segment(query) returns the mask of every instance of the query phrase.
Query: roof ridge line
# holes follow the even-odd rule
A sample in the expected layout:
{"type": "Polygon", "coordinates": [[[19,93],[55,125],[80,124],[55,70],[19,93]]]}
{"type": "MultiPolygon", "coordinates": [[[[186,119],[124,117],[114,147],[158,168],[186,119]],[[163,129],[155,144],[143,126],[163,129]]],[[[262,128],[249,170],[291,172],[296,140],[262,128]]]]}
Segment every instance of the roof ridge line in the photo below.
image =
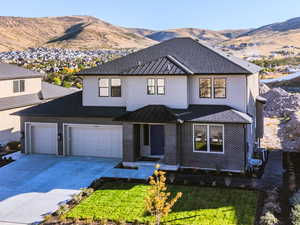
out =
{"type": "MultiPolygon", "coordinates": [[[[232,60],[230,60],[226,54],[213,47],[208,45],[208,44],[198,41],[192,38],[190,38],[198,44],[201,45],[206,48],[212,51],[218,55],[222,57],[231,63],[247,71],[248,71],[249,74],[252,74],[252,72],[232,60]]],[[[233,57],[239,59],[238,57],[232,56],[233,57]]]]}
{"type": "Polygon", "coordinates": [[[164,57],[166,57],[182,69],[186,72],[190,74],[194,74],[195,73],[181,62],[171,55],[167,55],[164,57]]]}

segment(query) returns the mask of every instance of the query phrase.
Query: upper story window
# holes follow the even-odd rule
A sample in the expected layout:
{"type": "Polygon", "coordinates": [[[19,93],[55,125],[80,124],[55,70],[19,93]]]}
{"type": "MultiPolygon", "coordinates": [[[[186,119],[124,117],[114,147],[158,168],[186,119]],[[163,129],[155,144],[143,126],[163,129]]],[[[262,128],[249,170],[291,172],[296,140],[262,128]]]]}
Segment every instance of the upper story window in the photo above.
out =
{"type": "Polygon", "coordinates": [[[200,78],[199,81],[199,97],[202,98],[226,98],[226,78],[200,78]]]}
{"type": "Polygon", "coordinates": [[[121,97],[121,79],[115,78],[110,79],[108,78],[100,78],[99,81],[99,96],[102,97],[121,97]]]}
{"type": "Polygon", "coordinates": [[[224,153],[224,127],[223,125],[211,124],[194,124],[193,129],[194,138],[193,142],[194,148],[194,152],[199,152],[218,153],[224,153]]]}
{"type": "Polygon", "coordinates": [[[147,94],[150,95],[165,95],[165,79],[161,78],[149,78],[147,81],[147,94]]]}
{"type": "Polygon", "coordinates": [[[13,83],[13,91],[14,93],[25,92],[25,80],[14,80],[13,83]]]}

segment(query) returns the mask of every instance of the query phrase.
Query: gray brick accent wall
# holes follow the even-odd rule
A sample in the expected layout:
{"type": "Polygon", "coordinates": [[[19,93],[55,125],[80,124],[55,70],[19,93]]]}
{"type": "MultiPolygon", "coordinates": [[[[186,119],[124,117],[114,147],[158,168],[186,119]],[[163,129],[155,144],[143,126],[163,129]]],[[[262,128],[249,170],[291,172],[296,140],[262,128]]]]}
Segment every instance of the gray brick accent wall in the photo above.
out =
{"type": "Polygon", "coordinates": [[[132,124],[123,124],[123,161],[126,162],[133,162],[137,159],[136,158],[134,143],[134,125],[132,124]]]}
{"type": "Polygon", "coordinates": [[[182,125],[182,147],[180,156],[181,166],[190,167],[195,167],[209,169],[217,169],[235,171],[243,171],[245,167],[245,130],[243,125],[239,124],[224,124],[224,143],[225,147],[224,154],[207,153],[203,153],[193,152],[193,123],[186,123],[182,125]]]}
{"type": "Polygon", "coordinates": [[[165,150],[164,159],[165,163],[172,165],[176,165],[179,163],[178,156],[177,137],[177,128],[176,124],[166,124],[165,126],[164,124],[165,140],[165,150]]]}

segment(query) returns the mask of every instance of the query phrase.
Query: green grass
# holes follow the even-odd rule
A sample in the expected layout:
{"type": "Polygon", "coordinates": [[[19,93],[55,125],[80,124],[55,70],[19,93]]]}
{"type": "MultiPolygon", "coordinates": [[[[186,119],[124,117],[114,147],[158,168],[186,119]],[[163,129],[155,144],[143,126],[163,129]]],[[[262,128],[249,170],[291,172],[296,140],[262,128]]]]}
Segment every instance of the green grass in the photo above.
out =
{"type": "MultiPolygon", "coordinates": [[[[216,225],[252,225],[254,221],[256,209],[257,193],[253,191],[240,190],[234,189],[208,188],[205,187],[170,185],[168,190],[173,193],[179,192],[183,192],[183,197],[178,201],[170,214],[164,220],[165,224],[216,225]]],[[[140,184],[116,182],[110,182],[104,184],[101,190],[94,191],[94,193],[72,209],[66,214],[67,218],[91,218],[99,220],[104,219],[115,221],[121,221],[132,222],[136,220],[140,222],[146,222],[152,219],[145,211],[144,204],[144,199],[149,186],[140,184]]]]}

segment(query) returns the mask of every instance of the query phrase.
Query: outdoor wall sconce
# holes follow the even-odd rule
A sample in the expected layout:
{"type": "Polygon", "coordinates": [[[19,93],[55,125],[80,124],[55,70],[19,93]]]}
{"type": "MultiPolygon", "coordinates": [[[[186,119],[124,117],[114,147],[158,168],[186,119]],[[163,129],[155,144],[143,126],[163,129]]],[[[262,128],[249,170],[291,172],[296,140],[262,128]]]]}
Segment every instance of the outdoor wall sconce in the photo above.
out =
{"type": "Polygon", "coordinates": [[[58,141],[61,141],[62,137],[62,134],[60,133],[58,133],[58,141]]]}

